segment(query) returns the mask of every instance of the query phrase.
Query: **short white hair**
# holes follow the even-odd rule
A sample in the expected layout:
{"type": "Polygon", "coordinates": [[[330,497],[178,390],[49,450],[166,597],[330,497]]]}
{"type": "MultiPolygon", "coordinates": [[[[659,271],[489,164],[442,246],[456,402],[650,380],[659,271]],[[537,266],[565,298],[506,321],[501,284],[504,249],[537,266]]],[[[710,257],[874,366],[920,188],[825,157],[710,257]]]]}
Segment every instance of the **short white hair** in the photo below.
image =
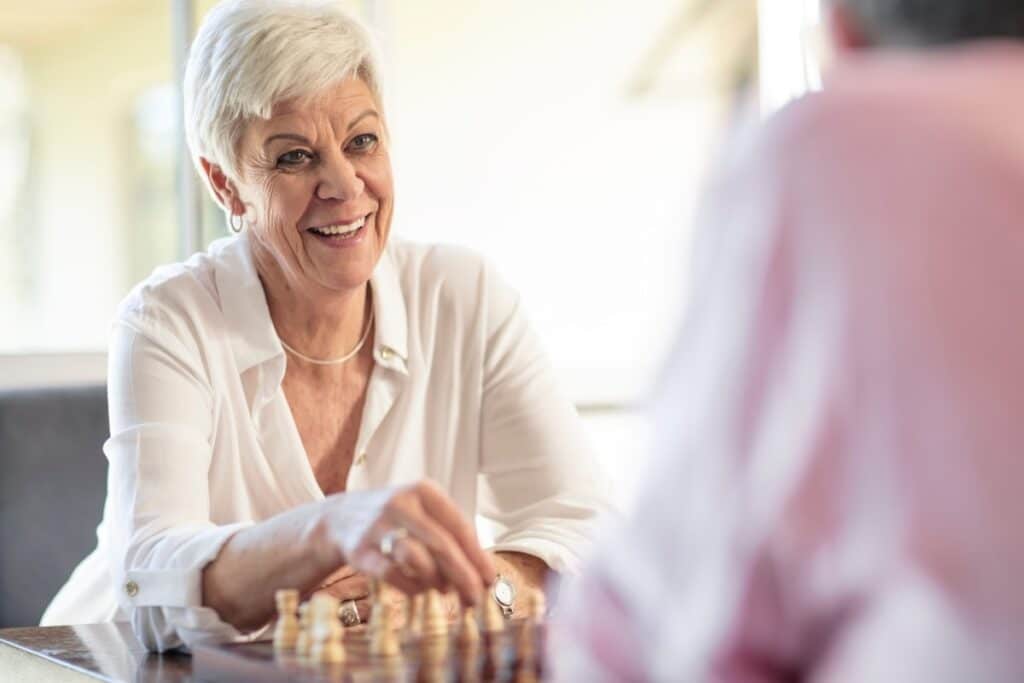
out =
{"type": "Polygon", "coordinates": [[[240,178],[237,145],[249,120],[270,118],[274,105],[285,100],[315,95],[352,76],[362,78],[379,104],[382,99],[374,44],[368,29],[333,0],[225,0],[209,10],[190,49],[184,80],[185,134],[193,160],[201,175],[200,156],[222,167],[229,177],[240,178]]]}

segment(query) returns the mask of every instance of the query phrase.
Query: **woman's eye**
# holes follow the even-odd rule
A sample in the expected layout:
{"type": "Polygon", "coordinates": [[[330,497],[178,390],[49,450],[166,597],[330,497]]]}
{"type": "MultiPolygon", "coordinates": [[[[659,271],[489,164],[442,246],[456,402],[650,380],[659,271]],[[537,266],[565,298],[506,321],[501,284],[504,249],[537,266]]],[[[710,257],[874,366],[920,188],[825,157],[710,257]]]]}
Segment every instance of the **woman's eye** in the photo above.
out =
{"type": "Polygon", "coordinates": [[[281,155],[278,159],[278,164],[286,166],[294,166],[302,163],[312,157],[306,150],[293,150],[281,155]]]}
{"type": "Polygon", "coordinates": [[[357,151],[366,151],[373,147],[378,142],[378,137],[374,134],[367,133],[359,135],[352,139],[349,145],[352,150],[357,151]]]}

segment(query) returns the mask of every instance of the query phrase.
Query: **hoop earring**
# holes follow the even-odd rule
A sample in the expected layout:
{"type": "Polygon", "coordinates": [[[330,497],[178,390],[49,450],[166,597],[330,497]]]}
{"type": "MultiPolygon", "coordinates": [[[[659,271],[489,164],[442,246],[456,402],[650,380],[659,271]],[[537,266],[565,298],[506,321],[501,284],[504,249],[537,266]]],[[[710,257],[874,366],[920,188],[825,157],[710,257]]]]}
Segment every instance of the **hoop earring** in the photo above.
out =
{"type": "Polygon", "coordinates": [[[240,233],[243,227],[242,219],[240,215],[237,215],[231,212],[228,217],[228,221],[229,227],[232,232],[236,234],[240,233]],[[238,222],[236,227],[235,219],[237,218],[238,222]]]}

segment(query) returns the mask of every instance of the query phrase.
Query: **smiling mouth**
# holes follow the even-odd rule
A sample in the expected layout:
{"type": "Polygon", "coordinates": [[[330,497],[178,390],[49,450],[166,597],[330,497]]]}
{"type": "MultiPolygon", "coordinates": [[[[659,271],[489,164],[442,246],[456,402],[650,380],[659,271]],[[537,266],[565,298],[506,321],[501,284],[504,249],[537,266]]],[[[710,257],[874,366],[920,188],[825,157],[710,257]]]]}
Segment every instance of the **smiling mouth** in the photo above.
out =
{"type": "Polygon", "coordinates": [[[368,216],[363,216],[355,221],[345,224],[337,224],[308,228],[307,231],[317,236],[340,240],[350,239],[358,235],[366,223],[368,216]]]}

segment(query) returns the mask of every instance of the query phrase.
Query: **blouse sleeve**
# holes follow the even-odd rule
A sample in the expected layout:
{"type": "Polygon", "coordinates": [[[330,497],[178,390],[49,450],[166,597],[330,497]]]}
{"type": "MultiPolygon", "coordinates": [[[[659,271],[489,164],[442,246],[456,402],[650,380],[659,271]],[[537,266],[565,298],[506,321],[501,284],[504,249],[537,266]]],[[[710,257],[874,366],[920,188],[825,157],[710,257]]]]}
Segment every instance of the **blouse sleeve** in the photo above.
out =
{"type": "Polygon", "coordinates": [[[528,321],[517,295],[488,268],[485,282],[487,336],[483,375],[481,479],[480,515],[498,524],[499,531],[494,549],[520,552],[538,557],[556,571],[574,571],[593,537],[601,515],[610,510],[607,487],[574,407],[559,390],[553,369],[528,321]]]}
{"type": "Polygon", "coordinates": [[[148,649],[161,652],[204,639],[230,640],[242,637],[234,628],[222,621],[214,610],[202,606],[202,569],[213,560],[229,537],[244,525],[219,526],[211,522],[208,473],[211,459],[211,437],[214,421],[213,394],[201,370],[200,358],[173,336],[141,331],[131,323],[119,322],[114,328],[110,351],[108,386],[111,436],[103,448],[109,461],[108,498],[112,527],[109,564],[121,608],[129,615],[135,634],[148,649]]]}

